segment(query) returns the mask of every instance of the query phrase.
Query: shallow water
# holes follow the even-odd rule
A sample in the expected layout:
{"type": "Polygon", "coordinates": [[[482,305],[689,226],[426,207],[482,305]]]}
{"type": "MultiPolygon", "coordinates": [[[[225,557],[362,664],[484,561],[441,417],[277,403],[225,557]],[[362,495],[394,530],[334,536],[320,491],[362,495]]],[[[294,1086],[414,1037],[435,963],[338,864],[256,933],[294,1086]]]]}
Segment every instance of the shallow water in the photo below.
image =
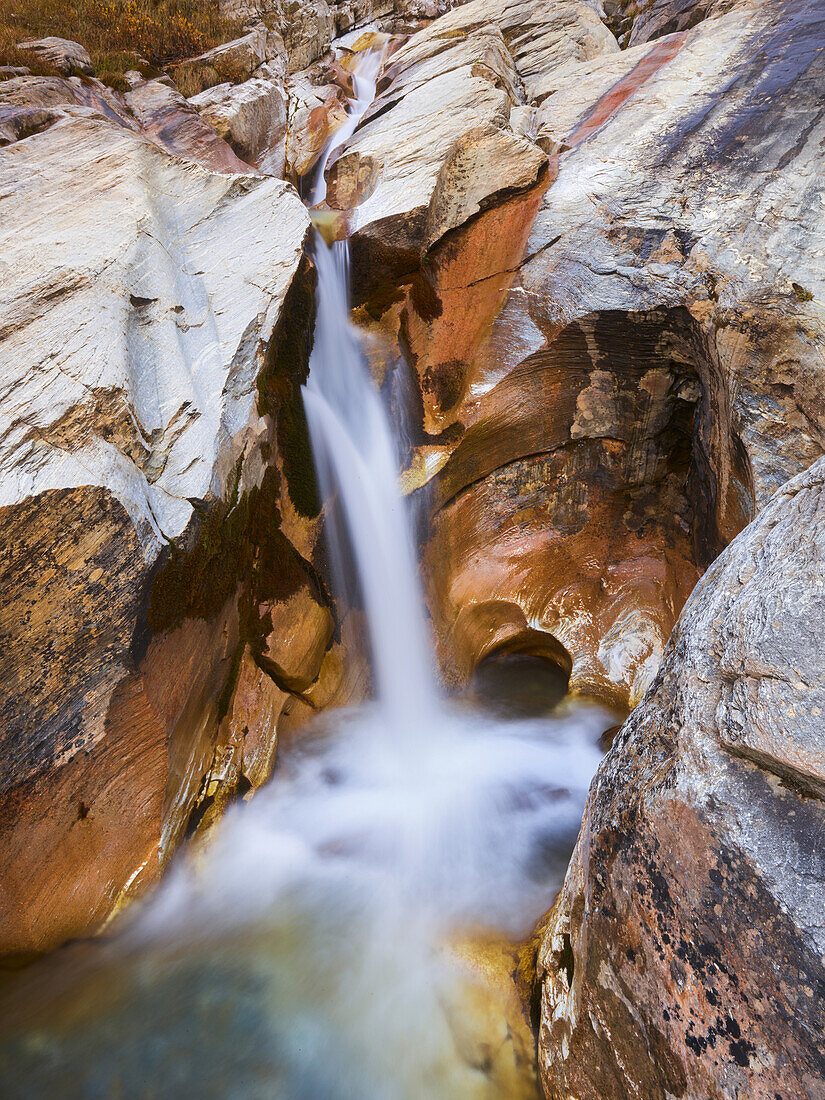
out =
{"type": "Polygon", "coordinates": [[[552,903],[574,842],[589,781],[600,757],[597,738],[613,718],[597,707],[568,699],[545,717],[508,722],[486,716],[468,704],[441,708],[437,727],[399,753],[377,705],[338,715],[290,751],[272,785],[230,812],[205,852],[178,865],[132,925],[112,943],[45,961],[6,995],[4,1031],[15,1022],[21,1033],[0,1045],[0,1092],[3,1096],[324,1097],[337,1100],[488,1097],[498,1095],[482,1071],[467,1065],[455,1043],[455,1022],[446,1011],[466,981],[444,943],[468,927],[521,937],[552,903]]]}

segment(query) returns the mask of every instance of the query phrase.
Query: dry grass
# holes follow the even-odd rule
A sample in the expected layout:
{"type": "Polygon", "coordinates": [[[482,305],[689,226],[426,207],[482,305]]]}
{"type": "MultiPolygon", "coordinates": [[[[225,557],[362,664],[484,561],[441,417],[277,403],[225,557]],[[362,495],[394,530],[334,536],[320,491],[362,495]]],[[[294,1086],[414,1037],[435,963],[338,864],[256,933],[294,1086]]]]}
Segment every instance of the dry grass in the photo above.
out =
{"type": "Polygon", "coordinates": [[[239,34],[238,26],[219,16],[217,0],[0,0],[0,65],[26,65],[38,74],[51,73],[50,67],[15,47],[21,40],[53,35],[78,41],[89,51],[100,77],[116,85],[119,73],[138,67],[137,54],[156,69],[201,53],[239,34]]]}

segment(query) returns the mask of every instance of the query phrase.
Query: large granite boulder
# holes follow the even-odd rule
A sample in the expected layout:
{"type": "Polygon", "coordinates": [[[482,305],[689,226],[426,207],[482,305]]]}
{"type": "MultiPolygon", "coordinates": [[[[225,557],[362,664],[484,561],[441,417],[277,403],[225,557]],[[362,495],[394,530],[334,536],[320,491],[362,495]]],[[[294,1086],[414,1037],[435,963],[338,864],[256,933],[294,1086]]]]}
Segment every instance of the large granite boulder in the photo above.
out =
{"type": "Polygon", "coordinates": [[[21,42],[19,48],[29,54],[33,54],[40,60],[52,66],[64,76],[80,75],[93,76],[95,70],[88,52],[81,44],[74,41],[52,36],[40,39],[28,39],[21,42]]]}
{"type": "MultiPolygon", "coordinates": [[[[336,21],[328,0],[220,0],[220,11],[226,18],[244,19],[257,28],[262,28],[264,32],[275,31],[282,37],[288,57],[288,72],[293,73],[306,68],[328,51],[336,30],[336,21]]],[[[353,8],[358,5],[345,5],[353,8]]]]}
{"type": "Polygon", "coordinates": [[[237,85],[225,83],[209,89],[194,97],[189,101],[244,161],[257,167],[265,174],[281,176],[284,170],[287,123],[287,95],[282,82],[266,77],[256,77],[237,85]]]}
{"type": "Polygon", "coordinates": [[[623,727],[592,785],[576,850],[538,955],[542,1002],[539,1054],[547,1097],[598,1100],[683,1097],[812,1100],[825,1094],[825,856],[821,842],[825,819],[825,649],[818,627],[825,610],[825,459],[781,487],[755,520],[708,569],[683,611],[652,689],[623,727]]]}
{"type": "MultiPolygon", "coordinates": [[[[285,437],[301,441],[295,414],[311,315],[311,287],[303,253],[310,220],[290,185],[254,174],[234,157],[235,172],[169,156],[140,126],[140,107],[152,115],[145,98],[119,116],[116,97],[92,107],[75,102],[59,81],[37,85],[49,124],[4,148],[0,227],[0,376],[0,507],[5,535],[0,556],[0,834],[0,951],[38,951],[94,928],[128,892],[153,879],[173,850],[213,768],[223,716],[237,711],[231,688],[244,664],[243,693],[254,680],[241,655],[259,656],[275,629],[288,650],[289,602],[305,589],[323,606],[324,594],[310,562],[314,537],[308,456],[278,446],[285,437]]],[[[314,663],[309,672],[286,652],[278,658],[302,684],[312,680],[329,639],[328,611],[319,638],[297,638],[314,663]]],[[[265,775],[270,748],[255,735],[253,776],[265,775]]]]}

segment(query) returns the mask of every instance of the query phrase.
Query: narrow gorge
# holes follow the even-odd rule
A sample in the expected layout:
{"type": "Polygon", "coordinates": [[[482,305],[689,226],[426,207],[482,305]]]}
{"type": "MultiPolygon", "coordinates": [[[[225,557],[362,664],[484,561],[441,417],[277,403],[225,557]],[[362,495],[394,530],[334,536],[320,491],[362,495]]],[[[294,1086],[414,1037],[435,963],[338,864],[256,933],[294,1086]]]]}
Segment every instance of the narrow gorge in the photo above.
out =
{"type": "Polygon", "coordinates": [[[820,1100],[825,1094],[825,646],[817,639],[825,582],[819,491],[825,469],[825,8],[820,0],[90,0],[0,0],[0,790],[0,1094],[5,1097],[244,1097],[329,1100],[820,1100]]]}

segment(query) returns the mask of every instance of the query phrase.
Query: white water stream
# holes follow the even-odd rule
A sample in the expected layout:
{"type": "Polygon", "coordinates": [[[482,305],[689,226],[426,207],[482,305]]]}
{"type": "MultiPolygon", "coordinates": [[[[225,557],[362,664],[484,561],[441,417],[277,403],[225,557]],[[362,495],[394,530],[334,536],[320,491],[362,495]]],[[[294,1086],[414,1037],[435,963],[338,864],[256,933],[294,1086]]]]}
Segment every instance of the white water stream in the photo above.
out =
{"type": "Polygon", "coordinates": [[[349,269],[347,241],[327,247],[320,238],[316,239],[317,315],[309,381],[303,392],[320,487],[325,500],[338,496],[347,534],[333,522],[327,526],[330,560],[340,583],[350,558],[350,545],[365,606],[377,699],[399,741],[419,741],[435,719],[436,693],[417,568],[405,507],[397,486],[398,464],[388,419],[366,363],[358,334],[349,319],[349,269]]]}
{"type": "MultiPolygon", "coordinates": [[[[532,719],[507,720],[442,700],[436,690],[415,555],[399,491],[392,431],[349,317],[347,247],[317,245],[318,311],[306,406],[323,493],[337,497],[358,573],[369,630],[376,701],[350,712],[335,712],[285,753],[271,785],[231,811],[204,852],[177,865],[135,923],[65,993],[57,981],[54,1008],[22,1038],[0,1047],[0,1091],[4,1096],[274,1098],[305,1100],[463,1100],[501,1095],[458,1040],[463,975],[444,945],[468,928],[522,936],[551,905],[577,832],[587,787],[600,757],[598,736],[613,720],[598,708],[571,701],[532,719]]],[[[349,551],[333,544],[330,553],[339,572],[347,568],[349,551]]]]}

